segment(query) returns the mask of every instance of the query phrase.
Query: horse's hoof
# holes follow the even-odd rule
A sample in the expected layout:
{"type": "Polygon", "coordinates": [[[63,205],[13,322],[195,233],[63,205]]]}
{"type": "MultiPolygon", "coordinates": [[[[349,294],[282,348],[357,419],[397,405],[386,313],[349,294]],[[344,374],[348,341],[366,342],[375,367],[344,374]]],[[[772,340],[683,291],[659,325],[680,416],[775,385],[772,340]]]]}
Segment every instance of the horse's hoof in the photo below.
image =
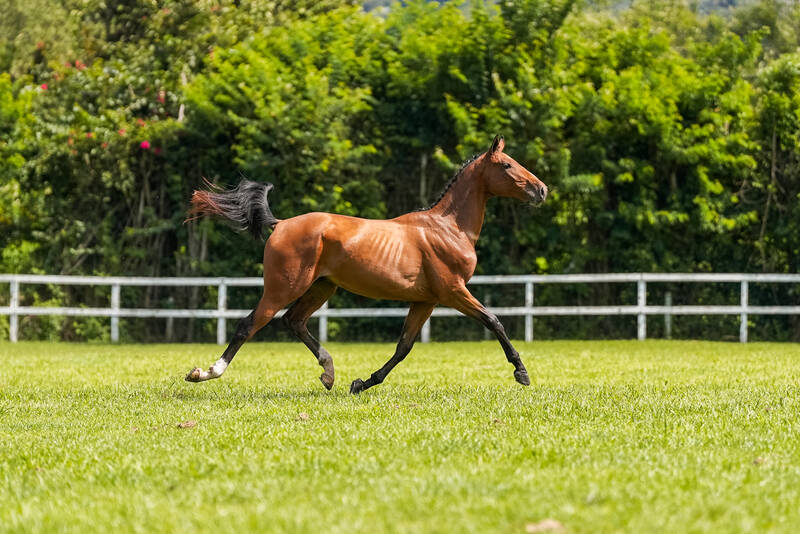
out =
{"type": "Polygon", "coordinates": [[[522,369],[523,370],[518,370],[514,372],[514,376],[517,382],[525,386],[530,386],[530,380],[526,370],[522,369]]]}
{"type": "Polygon", "coordinates": [[[352,383],[350,387],[350,393],[353,394],[359,394],[364,388],[364,383],[361,379],[357,379],[352,382],[352,383]]]}
{"type": "Polygon", "coordinates": [[[334,377],[326,373],[323,373],[319,378],[326,389],[329,390],[333,387],[334,381],[334,377]]]}
{"type": "Polygon", "coordinates": [[[196,367],[186,375],[185,380],[189,382],[200,382],[201,380],[201,375],[202,371],[201,369],[196,367]]]}

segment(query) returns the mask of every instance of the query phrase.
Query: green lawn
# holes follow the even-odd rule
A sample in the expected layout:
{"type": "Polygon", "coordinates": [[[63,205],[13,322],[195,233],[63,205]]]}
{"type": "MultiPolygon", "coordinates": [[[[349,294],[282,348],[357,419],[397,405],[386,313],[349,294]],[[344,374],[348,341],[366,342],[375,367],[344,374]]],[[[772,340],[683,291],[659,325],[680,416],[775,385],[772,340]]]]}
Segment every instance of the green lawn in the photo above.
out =
{"type": "Polygon", "coordinates": [[[337,366],[337,384],[327,393],[318,380],[321,368],[301,344],[246,344],[222,379],[199,384],[185,383],[182,376],[193,366],[213,363],[221,349],[211,345],[147,345],[125,346],[39,343],[0,344],[0,531],[49,532],[477,532],[524,533],[548,517],[561,523],[565,532],[800,532],[800,345],[687,342],[518,342],[533,383],[528,389],[515,383],[498,343],[420,343],[384,384],[354,397],[347,392],[352,379],[366,377],[386,360],[394,347],[375,344],[329,344],[337,366]],[[176,427],[186,420],[197,421],[193,428],[176,427]]]}

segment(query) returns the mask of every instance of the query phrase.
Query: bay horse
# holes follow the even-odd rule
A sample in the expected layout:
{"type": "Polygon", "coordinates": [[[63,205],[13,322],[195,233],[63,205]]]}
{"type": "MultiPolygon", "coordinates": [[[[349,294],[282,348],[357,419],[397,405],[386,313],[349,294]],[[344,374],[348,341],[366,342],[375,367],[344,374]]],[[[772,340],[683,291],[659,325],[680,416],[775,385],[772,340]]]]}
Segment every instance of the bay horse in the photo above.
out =
{"type": "Polygon", "coordinates": [[[394,355],[366,380],[357,379],[350,385],[350,393],[356,394],[384,381],[389,372],[409,353],[423,325],[438,304],[445,305],[479,321],[496,335],[508,360],[514,367],[514,378],[522,385],[530,385],[528,373],[497,317],[486,309],[467,289],[466,284],[473,274],[477,261],[475,247],[484,221],[485,205],[490,196],[512,197],[538,205],[547,197],[547,186],[504,152],[504,138],[497,135],[488,151],[468,162],[450,181],[440,197],[431,207],[386,220],[372,220],[327,213],[310,213],[282,220],[274,218],[266,198],[273,185],[242,180],[235,189],[194,190],[189,213],[196,217],[207,215],[222,218],[239,230],[247,230],[261,238],[270,227],[273,231],[265,245],[263,260],[264,276],[263,295],[255,309],[238,323],[232,340],[222,355],[207,371],[195,368],[187,374],[186,381],[199,382],[220,377],[242,345],[270,321],[279,310],[292,303],[284,316],[285,324],[311,351],[324,371],[319,378],[328,390],[335,384],[333,359],[308,330],[307,321],[340,287],[365,297],[407,301],[410,305],[394,355]]]}

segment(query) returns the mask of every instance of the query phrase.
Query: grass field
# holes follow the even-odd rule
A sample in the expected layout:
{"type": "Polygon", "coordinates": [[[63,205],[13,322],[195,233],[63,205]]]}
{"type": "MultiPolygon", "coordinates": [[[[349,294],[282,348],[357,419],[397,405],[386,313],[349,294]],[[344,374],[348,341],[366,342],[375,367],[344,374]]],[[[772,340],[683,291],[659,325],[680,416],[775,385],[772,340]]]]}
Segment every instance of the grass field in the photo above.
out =
{"type": "Polygon", "coordinates": [[[154,345],[120,346],[36,343],[0,344],[0,531],[18,532],[535,532],[544,518],[556,520],[566,532],[800,532],[800,345],[621,341],[517,343],[530,372],[532,387],[518,386],[496,342],[420,344],[383,384],[355,397],[348,394],[350,380],[368,377],[391,353],[390,345],[329,344],[337,366],[337,385],[327,393],[317,379],[321,369],[301,344],[248,344],[221,379],[200,384],[185,383],[182,376],[194,365],[208,365],[218,357],[219,347],[208,345],[154,345]],[[192,428],[178,428],[179,422],[196,421],[192,428]]]}

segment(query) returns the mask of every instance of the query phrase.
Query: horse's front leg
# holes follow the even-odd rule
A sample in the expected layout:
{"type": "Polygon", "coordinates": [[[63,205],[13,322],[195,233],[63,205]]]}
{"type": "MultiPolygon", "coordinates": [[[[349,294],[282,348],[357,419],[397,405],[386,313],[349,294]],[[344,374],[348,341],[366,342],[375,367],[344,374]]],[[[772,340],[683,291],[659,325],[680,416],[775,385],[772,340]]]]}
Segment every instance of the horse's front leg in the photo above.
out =
{"type": "Polygon", "coordinates": [[[394,354],[387,363],[374,373],[365,381],[357,379],[351,383],[350,393],[357,394],[377,384],[382,383],[385,378],[394,367],[405,358],[412,348],[421,329],[425,322],[431,314],[436,304],[430,303],[417,302],[411,304],[409,312],[405,320],[402,332],[394,354]]]}
{"type": "Polygon", "coordinates": [[[526,369],[518,353],[514,348],[509,339],[502,324],[496,316],[490,312],[463,286],[460,290],[450,296],[445,304],[478,321],[495,334],[505,353],[507,360],[515,367],[514,376],[517,382],[526,386],[530,385],[530,380],[526,369]]]}

